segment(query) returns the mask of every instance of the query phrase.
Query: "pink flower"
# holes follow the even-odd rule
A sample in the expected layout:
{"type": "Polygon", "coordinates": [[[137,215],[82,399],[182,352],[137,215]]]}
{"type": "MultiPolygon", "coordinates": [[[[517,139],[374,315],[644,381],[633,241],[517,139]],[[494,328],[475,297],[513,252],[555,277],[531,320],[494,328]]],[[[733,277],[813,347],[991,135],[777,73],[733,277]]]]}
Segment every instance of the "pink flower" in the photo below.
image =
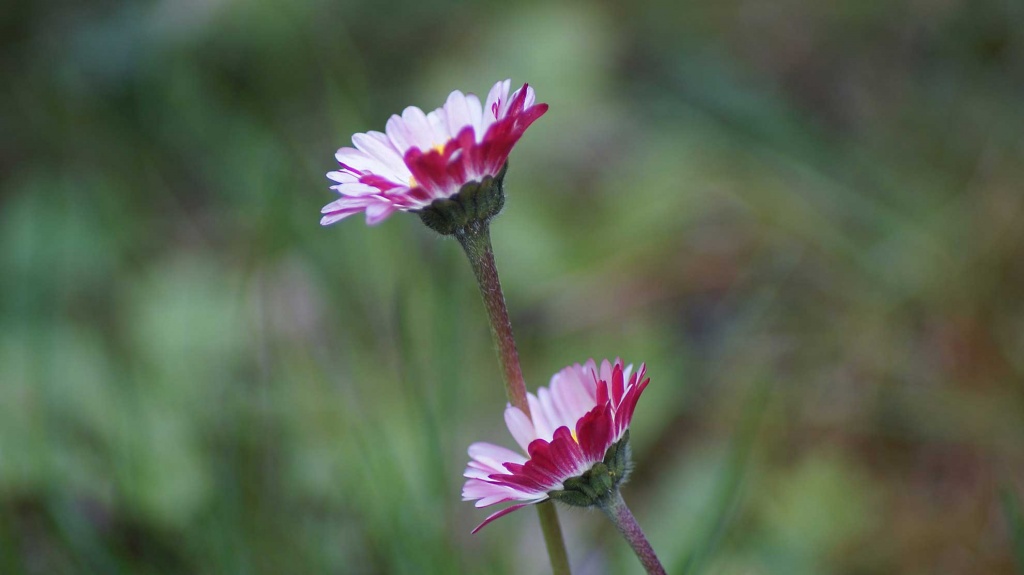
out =
{"type": "Polygon", "coordinates": [[[483,106],[475,95],[452,91],[443,107],[426,114],[417,107],[407,107],[401,116],[393,115],[386,124],[385,132],[356,133],[352,139],[355,148],[343,147],[335,154],[341,168],[326,175],[337,184],[330,186],[342,196],[322,209],[321,225],[329,225],[355,213],[365,211],[367,224],[377,225],[395,211],[412,211],[426,207],[436,199],[452,197],[465,184],[498,174],[506,163],[509,153],[528,127],[549,109],[546,104],[535,104],[534,90],[525,84],[509,97],[510,79],[494,84],[483,106]]]}
{"type": "MultiPolygon", "coordinates": [[[[470,461],[464,473],[467,479],[462,492],[464,501],[476,500],[476,507],[484,507],[510,501],[521,502],[492,514],[474,529],[474,533],[492,521],[524,506],[548,499],[550,492],[571,488],[564,482],[581,476],[603,461],[612,446],[626,435],[637,401],[649,382],[645,377],[646,367],[641,365],[639,372],[631,375],[631,365],[624,368],[620,359],[611,364],[605,359],[598,370],[592,358],[584,365],[575,364],[553,375],[549,388],[540,387],[537,395],[527,394],[532,420],[520,409],[509,405],[505,411],[505,420],[509,430],[519,445],[529,456],[490,443],[474,443],[469,448],[470,461]]],[[[625,477],[622,465],[616,483],[625,477]]]]}

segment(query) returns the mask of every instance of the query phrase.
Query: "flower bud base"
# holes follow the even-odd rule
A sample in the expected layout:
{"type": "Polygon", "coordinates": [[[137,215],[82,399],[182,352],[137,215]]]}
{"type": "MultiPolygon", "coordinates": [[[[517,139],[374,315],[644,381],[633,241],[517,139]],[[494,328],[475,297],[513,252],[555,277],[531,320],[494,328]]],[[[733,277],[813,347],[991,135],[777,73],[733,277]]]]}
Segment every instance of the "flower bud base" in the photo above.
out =
{"type": "Polygon", "coordinates": [[[425,225],[443,235],[454,235],[475,224],[487,222],[502,210],[505,199],[503,188],[503,182],[508,166],[507,161],[501,170],[495,177],[487,176],[479,181],[470,182],[463,185],[457,193],[447,198],[436,199],[428,206],[416,211],[425,225]]]}
{"type": "Polygon", "coordinates": [[[597,463],[589,470],[578,476],[563,480],[563,489],[549,492],[548,497],[571,506],[583,507],[600,506],[605,504],[613,498],[619,487],[628,477],[631,467],[631,449],[629,443],[629,434],[628,429],[621,439],[608,449],[602,462],[597,463]]]}

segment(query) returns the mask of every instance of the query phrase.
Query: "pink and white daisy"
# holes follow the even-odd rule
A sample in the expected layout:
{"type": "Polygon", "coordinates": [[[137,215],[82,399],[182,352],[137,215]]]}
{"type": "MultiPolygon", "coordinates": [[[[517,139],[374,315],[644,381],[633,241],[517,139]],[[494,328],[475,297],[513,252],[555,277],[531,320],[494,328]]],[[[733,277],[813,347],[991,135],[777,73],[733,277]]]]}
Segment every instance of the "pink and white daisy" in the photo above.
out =
{"type": "MultiPolygon", "coordinates": [[[[466,479],[462,493],[464,501],[476,500],[476,508],[512,501],[520,502],[492,514],[474,529],[474,533],[492,521],[524,506],[546,500],[579,484],[579,478],[600,466],[612,452],[610,448],[626,436],[638,400],[648,383],[645,365],[631,375],[632,366],[623,367],[621,360],[602,362],[599,370],[592,358],[585,365],[575,364],[554,375],[548,388],[540,387],[537,394],[527,394],[532,420],[521,410],[510,405],[505,409],[505,421],[515,440],[528,456],[506,448],[488,443],[474,443],[469,448],[470,461],[464,473],[466,479]]],[[[620,461],[611,487],[615,487],[624,477],[628,467],[628,445],[624,445],[619,454],[620,461]]]]}
{"type": "Polygon", "coordinates": [[[343,147],[335,154],[341,168],[326,175],[337,184],[330,187],[343,196],[322,208],[321,225],[329,225],[358,212],[365,212],[368,225],[378,224],[396,211],[415,211],[430,205],[434,200],[452,197],[464,184],[499,175],[513,147],[530,125],[548,110],[547,104],[536,104],[534,90],[525,84],[509,97],[510,79],[495,83],[482,106],[477,96],[456,91],[451,93],[443,107],[426,114],[418,107],[410,106],[399,116],[394,114],[386,124],[385,133],[373,131],[355,134],[352,139],[355,148],[343,147]]]}

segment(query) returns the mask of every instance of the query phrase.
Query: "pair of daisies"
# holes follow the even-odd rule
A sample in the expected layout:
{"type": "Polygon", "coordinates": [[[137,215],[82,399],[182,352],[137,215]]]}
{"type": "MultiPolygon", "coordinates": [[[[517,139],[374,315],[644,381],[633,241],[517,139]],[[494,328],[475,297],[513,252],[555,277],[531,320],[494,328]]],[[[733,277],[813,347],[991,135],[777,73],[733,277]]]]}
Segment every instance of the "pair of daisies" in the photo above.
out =
{"type": "MultiPolygon", "coordinates": [[[[415,106],[389,118],[384,133],[372,131],[353,135],[353,146],[339,149],[336,156],[340,169],[326,174],[341,197],[322,208],[321,225],[331,224],[363,211],[368,224],[377,225],[396,211],[419,211],[458,194],[465,184],[499,176],[511,151],[528,127],[548,110],[546,104],[536,104],[534,91],[527,84],[509,95],[510,80],[496,83],[483,103],[474,95],[453,91],[443,107],[426,114],[415,106]]],[[[565,368],[553,376],[549,385],[528,396],[529,415],[515,406],[507,405],[504,416],[509,430],[524,454],[490,443],[473,443],[469,448],[470,461],[464,475],[463,499],[482,507],[511,502],[515,503],[489,516],[474,532],[494,520],[524,506],[550,499],[576,483],[610,455],[626,434],[639,396],[648,384],[643,364],[635,374],[619,360],[590,361],[565,368]]]]}

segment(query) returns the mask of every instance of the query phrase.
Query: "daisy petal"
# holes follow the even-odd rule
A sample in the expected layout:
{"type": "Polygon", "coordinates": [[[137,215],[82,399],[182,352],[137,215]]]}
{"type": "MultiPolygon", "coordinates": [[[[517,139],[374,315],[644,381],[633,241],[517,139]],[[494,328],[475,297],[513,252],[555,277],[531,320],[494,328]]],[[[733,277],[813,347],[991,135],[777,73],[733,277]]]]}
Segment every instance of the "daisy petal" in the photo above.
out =
{"type": "Polygon", "coordinates": [[[485,526],[497,519],[515,511],[532,503],[534,503],[544,500],[542,499],[537,501],[525,503],[516,504],[501,510],[487,517],[483,522],[473,529],[471,533],[474,534],[481,530],[485,526]]]}

